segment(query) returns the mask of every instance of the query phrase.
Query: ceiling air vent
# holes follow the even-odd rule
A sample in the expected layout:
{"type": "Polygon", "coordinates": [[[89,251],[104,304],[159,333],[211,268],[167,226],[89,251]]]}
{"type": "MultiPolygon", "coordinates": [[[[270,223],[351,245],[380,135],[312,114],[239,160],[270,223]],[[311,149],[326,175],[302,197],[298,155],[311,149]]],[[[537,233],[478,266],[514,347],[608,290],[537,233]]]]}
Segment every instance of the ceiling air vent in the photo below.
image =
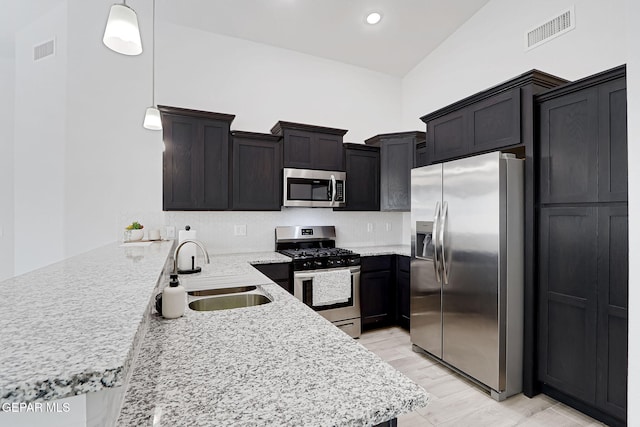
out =
{"type": "Polygon", "coordinates": [[[530,50],[559,36],[575,28],[575,15],[574,8],[573,6],[567,10],[525,33],[525,50],[530,50]]]}
{"type": "Polygon", "coordinates": [[[36,61],[52,55],[55,53],[55,47],[54,40],[50,40],[34,47],[34,61],[36,61]]]}

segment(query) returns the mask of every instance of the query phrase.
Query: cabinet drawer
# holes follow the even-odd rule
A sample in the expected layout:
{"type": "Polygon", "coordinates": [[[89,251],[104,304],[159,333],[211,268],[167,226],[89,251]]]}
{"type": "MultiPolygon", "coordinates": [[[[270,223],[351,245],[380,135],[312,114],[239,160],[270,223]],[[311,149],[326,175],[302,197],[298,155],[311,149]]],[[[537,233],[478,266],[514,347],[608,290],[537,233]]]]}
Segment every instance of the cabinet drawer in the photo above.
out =
{"type": "Polygon", "coordinates": [[[383,256],[369,256],[361,258],[361,268],[362,272],[376,271],[385,270],[392,270],[392,255],[385,255],[383,256]]]}

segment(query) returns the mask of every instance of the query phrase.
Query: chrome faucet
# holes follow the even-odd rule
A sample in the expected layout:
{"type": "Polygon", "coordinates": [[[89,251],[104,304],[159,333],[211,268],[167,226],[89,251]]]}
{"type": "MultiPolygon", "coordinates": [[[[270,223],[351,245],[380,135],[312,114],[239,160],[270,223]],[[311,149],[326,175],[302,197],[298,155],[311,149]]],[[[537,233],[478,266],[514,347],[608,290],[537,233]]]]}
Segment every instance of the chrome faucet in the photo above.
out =
{"type": "Polygon", "coordinates": [[[189,243],[193,243],[201,249],[205,257],[206,264],[210,264],[210,259],[208,253],[203,243],[197,240],[191,239],[187,239],[180,243],[176,248],[174,252],[174,257],[173,274],[177,275],[178,271],[178,255],[180,250],[185,244],[189,243]]]}

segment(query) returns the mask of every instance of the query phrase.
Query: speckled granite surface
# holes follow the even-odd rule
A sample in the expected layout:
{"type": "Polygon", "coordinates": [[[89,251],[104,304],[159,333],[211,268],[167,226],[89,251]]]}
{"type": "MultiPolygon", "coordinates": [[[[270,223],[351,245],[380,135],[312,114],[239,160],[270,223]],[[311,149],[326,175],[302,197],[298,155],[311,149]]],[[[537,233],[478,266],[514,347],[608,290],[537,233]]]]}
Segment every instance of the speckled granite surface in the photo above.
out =
{"type": "Polygon", "coordinates": [[[146,330],[147,312],[154,288],[171,248],[172,242],[157,242],[148,247],[121,247],[115,243],[0,283],[0,402],[25,402],[54,399],[120,385],[132,360],[136,339],[146,330]]]}
{"type": "MultiPolygon", "coordinates": [[[[357,426],[374,425],[428,404],[428,393],[275,284],[258,286],[274,301],[260,306],[213,312],[199,312],[188,309],[184,317],[168,321],[153,314],[127,391],[118,426],[298,426],[357,426]]],[[[247,264],[261,261],[255,254],[213,257],[200,276],[184,277],[183,284],[188,288],[200,288],[207,280],[211,284],[249,284],[272,283],[247,264]]]]}
{"type": "Polygon", "coordinates": [[[387,246],[377,246],[357,247],[353,247],[349,246],[344,248],[354,251],[362,256],[392,255],[411,256],[411,249],[410,245],[389,245],[387,246]]]}

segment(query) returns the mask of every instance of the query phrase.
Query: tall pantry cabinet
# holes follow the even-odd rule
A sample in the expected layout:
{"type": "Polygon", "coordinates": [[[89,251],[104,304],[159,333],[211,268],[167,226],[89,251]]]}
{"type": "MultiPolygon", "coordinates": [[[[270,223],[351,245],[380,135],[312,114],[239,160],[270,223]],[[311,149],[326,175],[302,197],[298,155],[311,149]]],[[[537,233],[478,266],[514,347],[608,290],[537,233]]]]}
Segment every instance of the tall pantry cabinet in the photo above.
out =
{"type": "Polygon", "coordinates": [[[537,97],[540,160],[539,179],[539,225],[538,258],[539,271],[538,378],[544,392],[612,425],[625,425],[626,419],[627,395],[628,275],[627,157],[626,72],[624,66],[545,92],[537,97]]]}

